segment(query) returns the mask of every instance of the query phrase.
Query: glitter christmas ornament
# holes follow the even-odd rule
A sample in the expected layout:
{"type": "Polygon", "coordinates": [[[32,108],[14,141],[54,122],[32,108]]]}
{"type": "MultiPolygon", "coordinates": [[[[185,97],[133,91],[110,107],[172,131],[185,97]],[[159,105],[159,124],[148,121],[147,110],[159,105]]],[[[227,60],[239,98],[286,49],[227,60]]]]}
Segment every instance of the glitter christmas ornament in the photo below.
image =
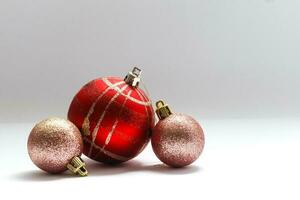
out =
{"type": "Polygon", "coordinates": [[[60,173],[68,169],[74,173],[83,176],[87,176],[87,171],[84,163],[79,156],[82,154],[83,147],[83,143],[82,139],[81,134],[77,127],[69,121],[63,119],[57,118],[50,118],[40,122],[34,126],[29,136],[27,146],[29,155],[34,164],[41,169],[47,172],[52,173],[60,173]]]}
{"type": "Polygon", "coordinates": [[[125,78],[113,77],[106,77],[95,79],[83,86],[72,100],[68,113],[68,119],[74,123],[79,129],[83,135],[84,147],[83,153],[90,158],[97,161],[107,163],[118,163],[126,161],[134,157],[140,153],[148,143],[154,123],[154,112],[152,108],[150,99],[143,90],[139,88],[141,70],[135,67],[125,78]]]}
{"type": "Polygon", "coordinates": [[[151,140],[153,150],[157,157],[164,163],[170,166],[175,167],[183,167],[188,165],[195,161],[200,155],[203,149],[204,145],[204,134],[202,129],[198,122],[194,119],[188,115],[172,113],[169,107],[161,100],[156,103],[156,113],[159,119],[158,123],[156,125],[153,130],[153,134],[151,140]]]}

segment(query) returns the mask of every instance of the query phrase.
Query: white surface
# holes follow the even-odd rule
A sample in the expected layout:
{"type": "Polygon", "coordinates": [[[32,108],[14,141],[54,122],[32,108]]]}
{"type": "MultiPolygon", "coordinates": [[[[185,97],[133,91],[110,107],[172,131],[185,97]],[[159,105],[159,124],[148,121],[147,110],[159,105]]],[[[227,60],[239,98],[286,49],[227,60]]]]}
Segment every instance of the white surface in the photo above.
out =
{"type": "Polygon", "coordinates": [[[110,199],[226,199],[234,200],[249,199],[299,199],[300,164],[299,160],[300,144],[299,146],[300,119],[294,119],[267,119],[243,120],[239,119],[223,120],[201,120],[206,133],[206,145],[202,156],[191,166],[180,169],[172,169],[162,165],[152,152],[150,146],[135,159],[127,163],[113,167],[96,163],[84,157],[88,165],[89,176],[82,178],[73,176],[67,173],[60,175],[49,175],[38,170],[31,162],[27,154],[26,145],[28,134],[34,124],[29,124],[0,124],[1,172],[1,199],[10,199],[14,198],[27,199],[97,199],[105,200],[110,199]]]}

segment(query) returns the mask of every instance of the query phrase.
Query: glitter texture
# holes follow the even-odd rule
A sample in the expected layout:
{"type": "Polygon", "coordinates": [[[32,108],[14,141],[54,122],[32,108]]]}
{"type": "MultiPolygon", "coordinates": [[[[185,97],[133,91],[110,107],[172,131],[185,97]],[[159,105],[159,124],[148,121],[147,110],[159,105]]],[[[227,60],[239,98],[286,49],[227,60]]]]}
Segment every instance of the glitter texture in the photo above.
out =
{"type": "Polygon", "coordinates": [[[27,146],[29,155],[33,163],[41,169],[50,173],[59,173],[64,171],[67,169],[67,165],[73,157],[81,155],[83,148],[83,143],[80,131],[79,132],[78,128],[69,121],[63,119],[57,118],[49,118],[38,123],[32,130],[29,136],[27,146]]]}
{"type": "Polygon", "coordinates": [[[196,160],[200,155],[203,149],[205,143],[203,130],[197,121],[191,117],[183,114],[172,114],[164,119],[160,120],[154,128],[151,142],[154,151],[157,156],[161,161],[170,166],[177,167],[182,167],[190,164],[196,160]]]}

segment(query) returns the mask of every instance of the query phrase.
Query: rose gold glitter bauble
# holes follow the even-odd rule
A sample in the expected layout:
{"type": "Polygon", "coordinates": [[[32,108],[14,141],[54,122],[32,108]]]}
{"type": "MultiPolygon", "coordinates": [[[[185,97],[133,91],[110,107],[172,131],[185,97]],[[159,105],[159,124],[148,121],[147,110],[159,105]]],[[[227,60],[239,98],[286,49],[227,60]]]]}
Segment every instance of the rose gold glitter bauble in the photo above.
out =
{"type": "Polygon", "coordinates": [[[60,173],[67,170],[67,165],[71,162],[73,158],[81,155],[83,148],[83,143],[80,131],[79,132],[78,128],[69,121],[63,119],[57,118],[49,118],[38,123],[32,130],[29,136],[27,146],[29,155],[34,164],[41,169],[47,172],[52,173],[60,173]]]}
{"type": "Polygon", "coordinates": [[[152,137],[151,141],[154,152],[159,159],[164,163],[170,166],[175,167],[181,167],[186,166],[190,164],[196,160],[200,155],[203,149],[205,143],[203,130],[197,121],[191,117],[187,115],[181,114],[172,114],[169,108],[161,101],[158,102],[162,103],[160,107],[158,105],[157,113],[160,119],[154,128],[152,137]]]}

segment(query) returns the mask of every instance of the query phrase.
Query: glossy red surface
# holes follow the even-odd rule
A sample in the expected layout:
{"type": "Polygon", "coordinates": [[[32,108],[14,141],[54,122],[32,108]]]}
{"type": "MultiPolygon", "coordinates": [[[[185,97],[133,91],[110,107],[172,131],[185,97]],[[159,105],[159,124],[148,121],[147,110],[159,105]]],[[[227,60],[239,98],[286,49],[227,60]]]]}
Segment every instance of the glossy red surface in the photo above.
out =
{"type": "Polygon", "coordinates": [[[128,160],[140,153],[147,144],[151,135],[151,131],[154,126],[154,114],[151,103],[149,99],[142,89],[132,87],[124,82],[122,78],[114,77],[107,77],[91,81],[81,88],[74,98],[70,106],[68,114],[68,119],[76,125],[82,133],[84,141],[84,154],[92,159],[102,162],[110,163],[123,162],[128,160]]]}

